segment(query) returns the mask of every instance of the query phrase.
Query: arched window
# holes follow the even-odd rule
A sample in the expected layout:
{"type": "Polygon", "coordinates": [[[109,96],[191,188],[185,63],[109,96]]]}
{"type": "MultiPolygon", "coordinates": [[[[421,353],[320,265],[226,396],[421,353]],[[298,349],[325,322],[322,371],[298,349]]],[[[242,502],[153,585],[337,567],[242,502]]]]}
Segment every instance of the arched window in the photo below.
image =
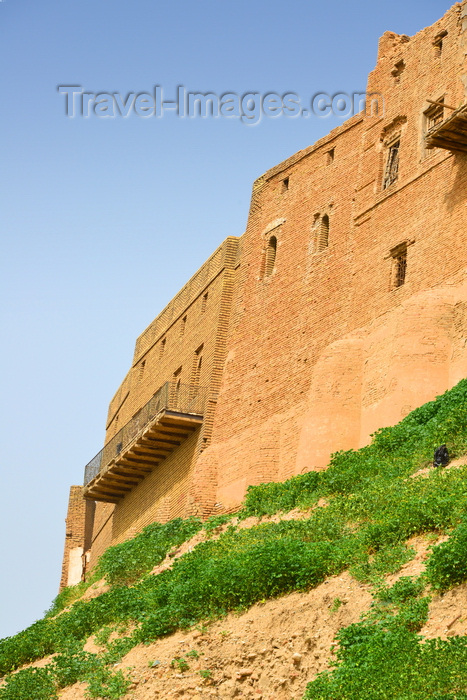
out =
{"type": "Polygon", "coordinates": [[[321,251],[328,247],[329,237],[329,219],[328,215],[324,215],[321,219],[320,223],[319,230],[317,245],[317,252],[321,251]]]}
{"type": "Polygon", "coordinates": [[[330,226],[329,217],[327,214],[321,216],[319,213],[315,215],[312,231],[312,253],[320,253],[328,247],[330,226]]]}
{"type": "Polygon", "coordinates": [[[193,386],[198,386],[200,382],[201,369],[202,365],[202,360],[203,344],[194,352],[192,367],[190,384],[193,386]]]}
{"type": "Polygon", "coordinates": [[[276,255],[277,245],[277,239],[275,236],[271,236],[268,242],[265,254],[264,277],[267,277],[271,275],[274,269],[276,255]]]}
{"type": "Polygon", "coordinates": [[[399,160],[400,142],[400,138],[397,138],[390,143],[387,148],[385,170],[384,169],[383,190],[388,188],[392,184],[397,181],[399,174],[399,160]]]}
{"type": "Polygon", "coordinates": [[[182,367],[179,367],[173,374],[172,380],[170,388],[170,405],[171,409],[175,410],[179,410],[180,397],[181,381],[181,377],[182,367]]]}

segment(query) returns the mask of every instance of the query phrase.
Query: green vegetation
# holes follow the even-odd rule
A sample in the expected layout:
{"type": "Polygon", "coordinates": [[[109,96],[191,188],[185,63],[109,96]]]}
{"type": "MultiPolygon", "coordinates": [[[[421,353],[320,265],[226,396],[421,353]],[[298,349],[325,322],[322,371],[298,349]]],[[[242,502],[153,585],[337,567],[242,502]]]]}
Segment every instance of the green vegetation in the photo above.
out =
{"type": "Polygon", "coordinates": [[[335,613],[340,609],[343,604],[343,602],[340,598],[336,597],[330,606],[330,612],[331,614],[335,613]]]}
{"type": "Polygon", "coordinates": [[[214,532],[219,528],[231,520],[235,516],[232,514],[227,514],[225,515],[211,516],[205,523],[204,526],[206,533],[210,534],[214,532]]]}
{"type": "Polygon", "coordinates": [[[117,700],[127,693],[131,682],[127,675],[121,669],[113,674],[108,667],[101,666],[98,672],[87,678],[88,684],[88,689],[86,693],[87,697],[91,698],[95,698],[99,700],[117,700]]]}
{"type": "Polygon", "coordinates": [[[7,679],[7,685],[0,688],[0,698],[3,700],[24,700],[27,698],[34,698],[34,700],[54,700],[58,697],[56,684],[53,677],[48,668],[29,668],[21,671],[7,679]]]}
{"type": "Polygon", "coordinates": [[[203,680],[209,680],[212,678],[213,674],[211,670],[209,669],[202,669],[204,670],[199,670],[199,674],[203,680]]]}
{"type": "Polygon", "coordinates": [[[280,511],[287,512],[296,508],[306,510],[316,503],[319,497],[318,487],[320,482],[320,473],[313,471],[288,480],[282,483],[267,483],[249,487],[247,493],[244,507],[238,515],[242,518],[253,516],[271,515],[280,511]]]}
{"type": "Polygon", "coordinates": [[[199,654],[198,650],[194,649],[188,652],[187,652],[186,656],[189,657],[196,659],[199,658],[199,654]]]}
{"type": "Polygon", "coordinates": [[[433,548],[432,554],[428,562],[427,569],[427,577],[433,588],[443,591],[467,579],[467,522],[464,521],[453,531],[449,540],[433,548]]]}
{"type": "Polygon", "coordinates": [[[189,665],[184,657],[175,657],[171,662],[170,666],[177,669],[177,670],[181,672],[185,672],[189,670],[189,665]]]}
{"type": "MultiPolygon", "coordinates": [[[[118,698],[124,695],[130,682],[123,673],[109,670],[136,644],[154,640],[178,629],[198,627],[233,610],[244,610],[254,603],[293,591],[311,589],[329,576],[347,569],[357,578],[374,586],[374,604],[362,621],[339,632],[335,669],[320,675],[307,689],[306,698],[324,700],[390,699],[415,700],[428,697],[449,700],[467,699],[467,638],[423,641],[418,634],[428,615],[428,598],[422,595],[427,587],[440,591],[467,579],[467,467],[449,470],[433,469],[425,477],[408,477],[431,460],[434,448],[445,441],[452,456],[467,453],[467,380],[411,414],[395,427],[378,430],[370,447],[334,454],[328,471],[301,475],[281,484],[263,484],[249,489],[240,517],[263,516],[296,508],[312,510],[306,519],[261,523],[246,530],[231,525],[216,539],[211,535],[232,516],[215,516],[204,525],[208,539],[174,561],[172,568],[154,576],[149,573],[174,547],[178,547],[204,526],[198,519],[175,520],[163,525],[154,522],[135,538],[107,550],[99,562],[92,580],[104,576],[111,587],[107,592],[89,601],[76,600],[86,585],[62,592],[45,617],[18,635],[0,641],[0,673],[8,674],[23,664],[54,653],[54,660],[43,669],[26,669],[8,677],[6,685],[0,689],[0,700],[15,700],[21,697],[49,700],[55,698],[58,690],[78,678],[87,680],[89,697],[118,698]],[[433,548],[424,579],[404,578],[388,589],[383,576],[397,570],[414,555],[406,540],[417,533],[453,533],[448,541],[433,548]],[[83,651],[83,642],[93,633],[105,650],[96,656],[83,651]],[[112,632],[124,629],[133,625],[133,634],[109,641],[112,632]],[[311,508],[323,498],[326,507],[311,508]]],[[[188,662],[182,657],[173,660],[178,669],[188,662]]],[[[334,602],[331,612],[336,612],[341,602],[334,602]]]]}
{"type": "Polygon", "coordinates": [[[85,582],[81,582],[75,585],[64,588],[57,596],[54,600],[50,608],[45,615],[47,617],[52,617],[56,615],[64,609],[68,607],[83,595],[84,592],[99,578],[94,574],[85,582]]]}
{"type": "Polygon", "coordinates": [[[202,522],[194,518],[185,520],[178,518],[163,525],[159,523],[154,523],[144,528],[139,536],[109,548],[100,558],[95,575],[99,578],[105,577],[108,583],[112,585],[130,585],[140,578],[163,560],[171,548],[179,546],[202,528],[202,522]]]}
{"type": "Polygon", "coordinates": [[[401,579],[391,588],[382,587],[376,594],[376,602],[360,622],[343,629],[337,634],[338,651],[334,670],[321,673],[315,681],[309,684],[305,696],[306,700],[364,700],[424,700],[428,698],[440,700],[466,700],[467,674],[465,666],[467,659],[467,638],[455,637],[444,641],[437,639],[425,641],[417,634],[427,619],[429,599],[420,596],[426,582],[421,579],[411,579],[406,577],[401,579]]]}

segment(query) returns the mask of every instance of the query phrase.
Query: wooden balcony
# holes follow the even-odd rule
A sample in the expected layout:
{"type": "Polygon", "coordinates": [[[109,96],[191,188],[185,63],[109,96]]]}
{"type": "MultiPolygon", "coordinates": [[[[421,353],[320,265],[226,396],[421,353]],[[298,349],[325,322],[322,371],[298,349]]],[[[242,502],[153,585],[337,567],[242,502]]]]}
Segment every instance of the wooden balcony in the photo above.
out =
{"type": "Polygon", "coordinates": [[[456,109],[447,117],[432,127],[427,133],[425,137],[425,145],[427,149],[435,148],[439,148],[454,152],[458,152],[467,153],[467,104],[456,109]]]}
{"type": "Polygon", "coordinates": [[[115,435],[86,467],[83,494],[85,498],[112,503],[116,503],[141,481],[163,460],[197,429],[202,423],[207,392],[205,388],[188,385],[177,385],[168,382],[158,390],[147,404],[115,435]]]}

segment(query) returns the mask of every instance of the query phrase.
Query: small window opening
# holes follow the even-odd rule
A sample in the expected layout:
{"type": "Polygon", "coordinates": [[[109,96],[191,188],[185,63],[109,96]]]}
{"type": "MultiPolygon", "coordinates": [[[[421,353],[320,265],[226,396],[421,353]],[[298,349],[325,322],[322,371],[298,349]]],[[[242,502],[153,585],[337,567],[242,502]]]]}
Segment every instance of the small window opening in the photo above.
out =
{"type": "Polygon", "coordinates": [[[320,252],[327,248],[329,243],[329,219],[328,215],[324,215],[321,219],[319,226],[318,238],[317,245],[317,252],[320,252]]]}
{"type": "Polygon", "coordinates": [[[190,384],[196,387],[199,385],[201,372],[202,363],[202,359],[203,345],[201,345],[194,353],[192,369],[191,380],[190,384]]]}
{"type": "Polygon", "coordinates": [[[288,190],[289,188],[289,177],[286,177],[286,178],[282,180],[282,191],[284,192],[288,190]]]}
{"type": "Polygon", "coordinates": [[[166,338],[163,338],[161,342],[159,352],[159,358],[162,358],[164,354],[165,350],[166,342],[166,338]]]}
{"type": "Polygon", "coordinates": [[[326,156],[326,165],[330,165],[334,162],[335,156],[335,150],[334,148],[327,151],[326,156]]]}
{"type": "Polygon", "coordinates": [[[448,32],[444,30],[438,34],[435,38],[433,42],[434,51],[435,55],[436,58],[440,58],[442,54],[443,48],[443,39],[447,36],[448,32]]]}
{"type": "Polygon", "coordinates": [[[407,245],[404,244],[391,251],[391,256],[393,261],[392,266],[392,288],[398,288],[404,285],[406,279],[407,263],[407,245]]]}
{"type": "Polygon", "coordinates": [[[139,368],[138,379],[141,380],[144,374],[145,367],[146,361],[144,360],[140,363],[139,368]]]}
{"type": "Polygon", "coordinates": [[[179,406],[180,399],[181,377],[182,367],[179,367],[173,374],[172,380],[171,391],[171,404],[172,408],[177,409],[179,406]]]}
{"type": "Polygon", "coordinates": [[[208,298],[208,293],[205,293],[202,298],[201,311],[201,313],[203,313],[207,310],[206,309],[208,298]]]}
{"type": "Polygon", "coordinates": [[[270,276],[273,272],[275,264],[276,255],[277,247],[277,239],[275,236],[271,236],[268,242],[265,255],[265,259],[264,276],[266,277],[270,276]]]}
{"type": "Polygon", "coordinates": [[[180,337],[183,337],[185,333],[187,318],[187,316],[184,316],[181,321],[180,328],[180,337]]]}
{"type": "Polygon", "coordinates": [[[395,64],[393,70],[392,68],[391,74],[394,78],[396,83],[400,82],[400,77],[404,71],[406,66],[405,62],[402,59],[395,64]]]}
{"type": "Polygon", "coordinates": [[[400,139],[396,140],[388,147],[388,151],[383,183],[383,189],[386,189],[398,179],[399,167],[399,161],[400,139]]]}

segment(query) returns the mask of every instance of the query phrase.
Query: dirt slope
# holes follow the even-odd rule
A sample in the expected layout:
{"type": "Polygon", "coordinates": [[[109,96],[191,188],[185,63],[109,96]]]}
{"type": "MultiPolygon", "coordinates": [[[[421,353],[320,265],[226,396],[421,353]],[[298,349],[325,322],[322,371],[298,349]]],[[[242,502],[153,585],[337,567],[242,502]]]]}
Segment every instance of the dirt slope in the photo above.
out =
{"type": "MultiPolygon", "coordinates": [[[[116,668],[133,667],[132,676],[136,685],[128,697],[138,700],[181,698],[261,698],[265,700],[297,700],[302,697],[307,683],[320,671],[327,667],[335,634],[340,628],[358,620],[361,613],[369,607],[372,599],[368,587],[358,583],[348,573],[330,579],[306,594],[297,593],[253,606],[248,612],[241,615],[231,614],[205,629],[201,628],[187,633],[178,633],[147,646],[140,646],[132,650],[116,668]],[[184,657],[191,668],[184,672],[169,665],[175,657],[184,657]],[[213,674],[211,678],[203,680],[199,671],[208,670],[213,674]],[[186,654],[194,651],[199,654],[198,659],[186,654]]],[[[85,684],[77,684],[61,693],[62,700],[84,700],[85,684]]]]}

